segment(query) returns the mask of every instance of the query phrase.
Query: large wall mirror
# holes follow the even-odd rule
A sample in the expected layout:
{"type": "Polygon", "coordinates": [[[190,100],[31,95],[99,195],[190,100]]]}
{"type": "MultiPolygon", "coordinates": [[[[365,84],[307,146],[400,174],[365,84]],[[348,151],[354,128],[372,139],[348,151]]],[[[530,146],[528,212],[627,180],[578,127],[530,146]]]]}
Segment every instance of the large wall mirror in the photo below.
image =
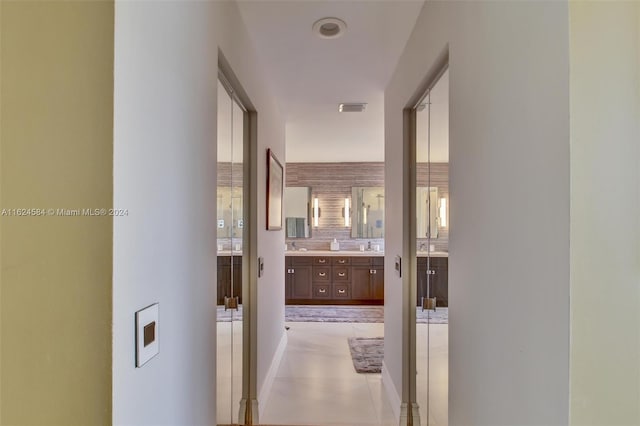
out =
{"type": "Polygon", "coordinates": [[[352,187],[352,204],[353,208],[352,215],[352,237],[357,238],[384,238],[384,187],[352,187]]]}
{"type": "Polygon", "coordinates": [[[243,205],[242,201],[243,197],[243,188],[236,186],[232,187],[228,186],[219,186],[217,192],[217,239],[242,238],[243,222],[243,205]]]}
{"type": "Polygon", "coordinates": [[[284,193],[284,208],[285,220],[286,238],[311,238],[310,214],[311,208],[311,187],[286,187],[284,193]]]}
{"type": "Polygon", "coordinates": [[[439,225],[438,206],[439,200],[437,187],[417,187],[416,207],[417,219],[416,223],[417,227],[417,238],[438,238],[438,223],[439,225]]]}

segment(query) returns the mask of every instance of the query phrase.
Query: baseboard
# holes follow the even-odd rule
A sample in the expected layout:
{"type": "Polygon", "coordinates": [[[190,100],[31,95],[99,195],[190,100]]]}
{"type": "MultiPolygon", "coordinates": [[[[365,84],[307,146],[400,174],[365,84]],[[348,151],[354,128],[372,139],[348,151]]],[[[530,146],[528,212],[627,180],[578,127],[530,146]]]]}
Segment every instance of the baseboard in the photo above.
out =
{"type": "Polygon", "coordinates": [[[281,339],[275,352],[270,366],[265,377],[263,384],[258,393],[258,407],[259,417],[263,418],[263,411],[265,407],[279,367],[287,345],[287,336],[286,332],[283,332],[281,339]]]}
{"type": "Polygon", "coordinates": [[[401,406],[402,400],[396,389],[392,379],[391,378],[386,367],[385,361],[383,361],[381,375],[382,379],[382,383],[385,390],[395,418],[397,423],[399,423],[401,412],[401,406]]]}

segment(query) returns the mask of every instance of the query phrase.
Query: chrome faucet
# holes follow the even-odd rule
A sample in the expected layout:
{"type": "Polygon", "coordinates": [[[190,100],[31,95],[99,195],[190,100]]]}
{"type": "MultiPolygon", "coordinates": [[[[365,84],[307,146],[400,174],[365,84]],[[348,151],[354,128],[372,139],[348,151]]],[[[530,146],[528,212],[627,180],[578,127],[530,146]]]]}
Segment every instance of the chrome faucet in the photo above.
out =
{"type": "Polygon", "coordinates": [[[371,243],[371,241],[368,241],[368,243],[367,250],[370,251],[372,250],[371,243]]]}
{"type": "Polygon", "coordinates": [[[292,250],[296,250],[296,242],[295,242],[290,243],[292,244],[292,250]]]}
{"type": "Polygon", "coordinates": [[[426,251],[426,247],[425,243],[421,243],[419,249],[419,251],[426,251]]]}

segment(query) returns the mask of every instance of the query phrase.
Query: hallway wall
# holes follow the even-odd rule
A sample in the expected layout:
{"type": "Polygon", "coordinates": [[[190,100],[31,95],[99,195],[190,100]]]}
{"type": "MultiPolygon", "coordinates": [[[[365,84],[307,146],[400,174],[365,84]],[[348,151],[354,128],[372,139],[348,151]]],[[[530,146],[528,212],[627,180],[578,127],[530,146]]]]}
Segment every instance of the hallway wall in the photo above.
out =
{"type": "Polygon", "coordinates": [[[640,425],[640,151],[640,4],[636,2],[570,2],[571,34],[571,308],[571,425],[640,425]]]}
{"type": "Polygon", "coordinates": [[[510,2],[426,2],[392,79],[385,92],[386,198],[387,220],[385,280],[385,364],[397,394],[407,396],[409,373],[401,368],[401,359],[407,359],[409,319],[396,317],[410,296],[408,275],[408,224],[403,221],[409,184],[406,151],[402,141],[402,112],[433,69],[438,57],[448,49],[450,69],[450,135],[449,378],[449,423],[455,425],[565,425],[569,420],[569,84],[568,7],[566,3],[510,2]],[[403,255],[404,279],[397,278],[392,264],[395,253],[403,255]]]}
{"type": "Polygon", "coordinates": [[[112,206],[113,182],[113,31],[114,5],[112,1],[90,2],[41,2],[1,1],[0,6],[0,85],[0,183],[0,263],[0,425],[102,425],[111,423],[112,216],[66,216],[57,210],[107,209],[112,206]],[[16,215],[11,209],[37,209],[30,215],[16,215]]]}
{"type": "Polygon", "coordinates": [[[260,302],[273,304],[272,309],[259,310],[257,321],[261,338],[258,342],[260,358],[257,362],[259,387],[284,330],[284,252],[284,233],[264,231],[266,146],[274,149],[280,158],[284,158],[284,124],[262,76],[235,2],[139,2],[117,1],[115,15],[115,60],[114,205],[130,210],[130,216],[114,222],[114,281],[113,418],[115,424],[174,424],[215,425],[216,353],[216,140],[218,49],[222,51],[258,112],[257,171],[259,254],[265,258],[265,275],[256,286],[260,302]],[[140,369],[134,367],[134,311],[159,301],[159,354],[140,369]]]}

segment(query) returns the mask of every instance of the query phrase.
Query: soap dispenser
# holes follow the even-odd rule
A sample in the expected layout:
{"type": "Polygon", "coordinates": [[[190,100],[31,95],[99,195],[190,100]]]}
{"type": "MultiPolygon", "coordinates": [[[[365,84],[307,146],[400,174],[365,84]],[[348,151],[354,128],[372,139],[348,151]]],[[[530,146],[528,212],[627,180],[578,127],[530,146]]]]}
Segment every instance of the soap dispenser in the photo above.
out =
{"type": "Polygon", "coordinates": [[[333,251],[339,251],[339,242],[338,244],[337,239],[333,238],[335,239],[330,243],[330,250],[333,251]]]}

